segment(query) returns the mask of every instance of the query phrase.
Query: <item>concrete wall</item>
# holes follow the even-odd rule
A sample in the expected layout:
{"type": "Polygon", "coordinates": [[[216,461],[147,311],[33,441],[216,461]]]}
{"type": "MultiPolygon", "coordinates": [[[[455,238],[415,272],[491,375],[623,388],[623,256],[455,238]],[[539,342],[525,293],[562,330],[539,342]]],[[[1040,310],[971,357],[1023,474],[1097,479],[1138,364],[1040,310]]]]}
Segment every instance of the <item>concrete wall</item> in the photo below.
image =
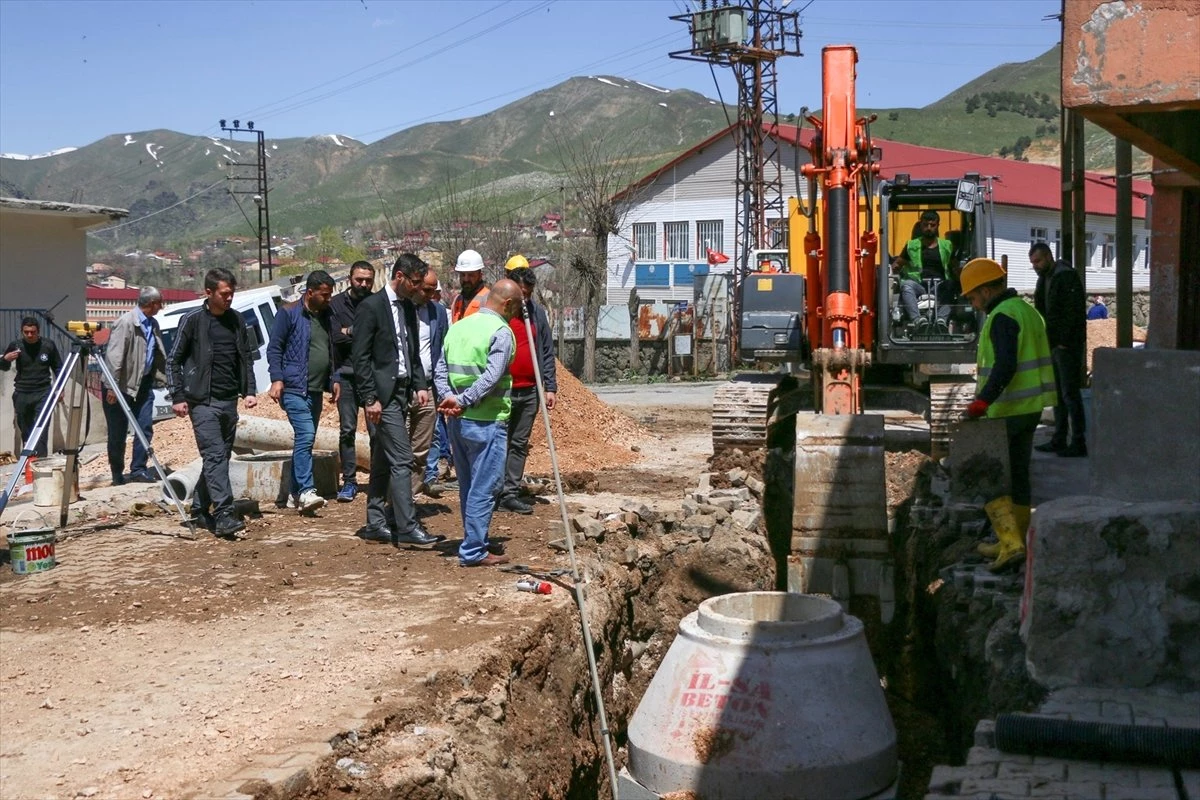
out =
{"type": "Polygon", "coordinates": [[[1177,500],[1200,502],[1200,351],[1151,349],[1103,349],[1095,351],[1092,391],[1092,429],[1090,433],[1091,494],[1134,502],[1177,500]]]}
{"type": "Polygon", "coordinates": [[[48,308],[67,296],[55,310],[56,321],[81,320],[85,318],[86,266],[87,262],[85,225],[96,225],[97,219],[38,213],[20,212],[0,207],[0,305],[7,308],[48,308]]]}
{"type": "Polygon", "coordinates": [[[1194,0],[1148,0],[1105,2],[1098,0],[1068,0],[1064,3],[1062,101],[1066,108],[1195,102],[1200,95],[1200,7],[1194,0]]]}

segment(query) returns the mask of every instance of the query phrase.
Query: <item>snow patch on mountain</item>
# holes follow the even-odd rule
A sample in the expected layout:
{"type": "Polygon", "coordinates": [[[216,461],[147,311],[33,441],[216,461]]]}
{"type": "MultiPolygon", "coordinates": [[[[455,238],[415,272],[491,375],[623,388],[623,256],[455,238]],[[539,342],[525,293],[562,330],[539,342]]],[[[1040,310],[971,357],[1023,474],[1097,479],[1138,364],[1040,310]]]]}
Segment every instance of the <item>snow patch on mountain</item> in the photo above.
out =
{"type": "Polygon", "coordinates": [[[14,153],[0,153],[0,158],[16,160],[33,160],[51,157],[75,151],[77,147],[65,147],[43,153],[31,155],[14,153]]]}

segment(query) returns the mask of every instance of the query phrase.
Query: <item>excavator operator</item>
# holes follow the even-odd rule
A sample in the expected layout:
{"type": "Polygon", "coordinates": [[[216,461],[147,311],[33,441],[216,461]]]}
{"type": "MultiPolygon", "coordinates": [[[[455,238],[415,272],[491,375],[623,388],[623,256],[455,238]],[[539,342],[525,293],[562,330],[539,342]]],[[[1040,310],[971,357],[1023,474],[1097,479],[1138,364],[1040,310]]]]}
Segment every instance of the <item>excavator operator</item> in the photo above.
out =
{"type": "Polygon", "coordinates": [[[925,293],[924,280],[934,280],[939,282],[936,289],[937,303],[936,325],[947,329],[954,298],[951,264],[954,247],[951,240],[939,237],[940,215],[930,208],[922,213],[918,225],[918,235],[909,241],[891,263],[892,269],[898,273],[900,280],[900,301],[903,311],[905,324],[920,328],[929,325],[931,321],[921,316],[918,307],[918,297],[925,293]]]}

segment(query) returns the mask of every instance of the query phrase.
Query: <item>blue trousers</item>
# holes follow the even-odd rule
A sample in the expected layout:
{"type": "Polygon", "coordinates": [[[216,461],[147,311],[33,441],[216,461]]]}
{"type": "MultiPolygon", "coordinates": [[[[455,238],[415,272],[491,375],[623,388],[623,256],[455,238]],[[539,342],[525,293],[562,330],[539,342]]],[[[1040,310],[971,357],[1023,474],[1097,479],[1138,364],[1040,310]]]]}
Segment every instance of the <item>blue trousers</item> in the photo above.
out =
{"type": "Polygon", "coordinates": [[[437,478],[439,458],[445,457],[452,465],[453,461],[451,449],[449,442],[445,417],[439,413],[435,420],[434,435],[428,453],[424,478],[425,482],[430,483],[437,478]]]}
{"type": "MultiPolygon", "coordinates": [[[[107,453],[111,471],[114,479],[123,475],[126,443],[129,433],[129,421],[118,403],[109,404],[105,398],[103,408],[108,428],[107,453]]],[[[151,441],[153,436],[153,375],[149,374],[141,382],[136,396],[122,394],[147,441],[151,441]]],[[[148,457],[147,452],[140,439],[135,434],[133,443],[130,473],[137,473],[146,469],[148,457]]]]}
{"type": "Polygon", "coordinates": [[[323,397],[321,392],[309,392],[303,395],[284,391],[281,398],[281,405],[287,415],[294,432],[291,494],[296,495],[315,488],[313,473],[313,448],[318,420],[322,409],[323,397]]]}
{"type": "Polygon", "coordinates": [[[456,466],[464,533],[463,541],[459,549],[460,564],[467,565],[480,561],[488,555],[488,532],[495,505],[495,500],[503,481],[507,447],[507,422],[486,422],[451,416],[446,423],[456,466]]]}

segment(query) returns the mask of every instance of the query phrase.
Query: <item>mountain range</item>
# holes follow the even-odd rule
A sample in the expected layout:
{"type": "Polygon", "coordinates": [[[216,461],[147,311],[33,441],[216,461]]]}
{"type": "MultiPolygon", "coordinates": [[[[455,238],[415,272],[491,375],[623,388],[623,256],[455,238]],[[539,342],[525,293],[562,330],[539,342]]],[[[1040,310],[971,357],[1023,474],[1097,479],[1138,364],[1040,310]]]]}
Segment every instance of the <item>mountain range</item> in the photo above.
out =
{"type": "MultiPolygon", "coordinates": [[[[469,196],[487,196],[494,208],[507,207],[516,218],[533,219],[558,205],[567,154],[587,152],[599,137],[616,144],[631,173],[646,172],[728,125],[737,111],[689,90],[671,90],[613,76],[575,77],[480,116],[415,126],[369,144],[335,133],[303,138],[265,139],[272,232],[280,235],[374,223],[379,229],[421,227],[432,204],[469,196]]],[[[235,140],[154,130],[115,134],[76,149],[67,148],[37,157],[0,157],[0,194],[129,208],[130,221],[105,236],[116,246],[181,244],[220,234],[256,236],[253,195],[252,169],[230,164],[255,162],[256,140],[239,133],[235,140]],[[249,190],[235,197],[229,190],[249,190]]],[[[1057,47],[1030,61],[999,66],[922,109],[863,109],[879,116],[871,131],[877,137],[939,147],[1057,162],[1059,52],[1057,47]]],[[[1111,149],[1103,150],[1104,137],[1088,150],[1091,168],[1111,166],[1111,149]]]]}

